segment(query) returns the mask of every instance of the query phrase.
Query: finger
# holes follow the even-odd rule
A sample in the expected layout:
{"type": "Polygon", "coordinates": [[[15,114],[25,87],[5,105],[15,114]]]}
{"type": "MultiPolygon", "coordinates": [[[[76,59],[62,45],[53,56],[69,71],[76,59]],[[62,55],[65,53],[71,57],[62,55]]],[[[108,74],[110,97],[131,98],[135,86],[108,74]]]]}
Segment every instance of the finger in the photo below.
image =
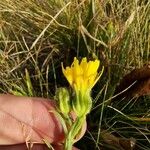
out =
{"type": "Polygon", "coordinates": [[[0,95],[0,144],[10,144],[23,143],[30,139],[31,142],[35,142],[42,143],[44,138],[45,139],[52,143],[61,141],[64,139],[64,135],[63,130],[61,124],[58,119],[54,114],[49,112],[50,110],[53,111],[55,110],[55,106],[53,102],[52,101],[41,98],[36,98],[20,97],[9,95],[0,95]]]}
{"type": "MultiPolygon", "coordinates": [[[[62,126],[58,118],[54,115],[53,111],[55,111],[55,105],[54,101],[42,98],[37,98],[21,97],[10,95],[0,95],[0,144],[14,144],[23,143],[29,141],[33,142],[34,143],[43,143],[43,139],[44,139],[51,143],[58,143],[63,141],[64,139],[64,134],[62,126]]],[[[76,140],[79,140],[84,134],[86,130],[86,124],[85,122],[81,131],[76,140]]]]}
{"type": "MultiPolygon", "coordinates": [[[[0,145],[0,150],[28,150],[28,149],[25,143],[20,143],[22,144],[7,145],[0,145]]],[[[33,145],[33,146],[31,150],[49,150],[47,146],[43,144],[37,144],[33,145]]]]}
{"type": "MultiPolygon", "coordinates": [[[[28,148],[27,148],[25,143],[21,143],[21,144],[7,145],[0,145],[0,150],[28,150],[28,148]]],[[[49,150],[49,149],[46,145],[42,144],[34,144],[31,149],[32,150],[49,150]]],[[[52,145],[53,149],[56,150],[63,150],[63,145],[52,145]]],[[[73,146],[72,150],[80,150],[78,149],[74,147],[73,146]]]]}

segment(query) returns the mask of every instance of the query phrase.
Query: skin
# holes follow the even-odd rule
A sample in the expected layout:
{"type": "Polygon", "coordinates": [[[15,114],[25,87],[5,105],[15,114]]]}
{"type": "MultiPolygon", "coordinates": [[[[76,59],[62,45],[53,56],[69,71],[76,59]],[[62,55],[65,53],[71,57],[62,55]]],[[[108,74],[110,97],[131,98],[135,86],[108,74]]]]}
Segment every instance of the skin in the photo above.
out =
{"type": "MultiPolygon", "coordinates": [[[[62,126],[57,116],[52,112],[56,110],[56,107],[54,101],[47,99],[34,97],[22,97],[10,95],[5,95],[1,94],[0,97],[0,149],[7,150],[16,150],[18,149],[27,150],[27,144],[29,147],[28,143],[33,143],[30,145],[34,144],[32,150],[46,150],[46,146],[44,146],[43,141],[43,139],[45,139],[54,145],[55,150],[61,150],[63,146],[57,143],[61,143],[64,139],[64,134],[62,126]]],[[[79,135],[78,140],[82,137],[86,130],[86,124],[85,124],[82,129],[80,136],[79,135]]],[[[78,149],[74,148],[72,149],[76,150],[78,149]]]]}
{"type": "MultiPolygon", "coordinates": [[[[28,149],[25,143],[21,143],[21,144],[7,145],[0,145],[0,149],[3,150],[28,150],[28,149]]],[[[46,145],[42,144],[35,144],[31,147],[33,148],[29,150],[50,150],[46,145]]],[[[63,150],[63,146],[61,145],[52,145],[54,150],[63,150]]],[[[80,150],[78,148],[74,147],[73,146],[72,150],[80,150]]]]}

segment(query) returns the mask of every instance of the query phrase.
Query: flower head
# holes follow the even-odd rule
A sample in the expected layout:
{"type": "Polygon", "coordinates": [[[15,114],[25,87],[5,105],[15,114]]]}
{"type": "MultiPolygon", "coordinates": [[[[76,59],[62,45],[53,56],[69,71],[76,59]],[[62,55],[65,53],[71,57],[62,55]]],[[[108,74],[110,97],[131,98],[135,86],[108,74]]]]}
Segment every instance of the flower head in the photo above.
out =
{"type": "Polygon", "coordinates": [[[85,92],[87,90],[91,90],[92,88],[98,80],[100,77],[100,73],[99,75],[97,71],[98,69],[100,64],[100,60],[90,61],[88,63],[86,58],[83,58],[80,64],[79,62],[76,57],[75,57],[73,62],[71,66],[72,67],[66,67],[66,69],[65,70],[62,64],[62,69],[63,73],[72,87],[77,91],[85,92]]]}
{"type": "Polygon", "coordinates": [[[90,93],[90,92],[92,88],[96,83],[100,77],[103,71],[100,73],[97,72],[98,69],[101,61],[97,60],[87,62],[87,59],[85,58],[82,59],[80,63],[79,62],[77,58],[75,57],[73,62],[71,66],[69,67],[64,68],[62,63],[62,70],[64,75],[73,89],[75,90],[76,95],[75,99],[72,103],[73,110],[75,111],[78,116],[80,115],[84,115],[88,113],[90,111],[92,104],[90,93]]]}

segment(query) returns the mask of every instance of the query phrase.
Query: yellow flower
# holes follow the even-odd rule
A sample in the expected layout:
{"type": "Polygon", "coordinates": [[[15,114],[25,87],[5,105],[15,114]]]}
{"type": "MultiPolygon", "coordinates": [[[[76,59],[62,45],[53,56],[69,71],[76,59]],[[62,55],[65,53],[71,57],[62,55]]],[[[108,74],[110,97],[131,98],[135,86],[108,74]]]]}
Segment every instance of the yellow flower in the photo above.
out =
{"type": "Polygon", "coordinates": [[[102,70],[100,74],[97,71],[99,67],[100,63],[100,61],[99,60],[89,61],[88,63],[86,58],[83,58],[80,64],[79,62],[76,57],[75,57],[73,62],[71,66],[72,67],[66,67],[66,69],[65,70],[62,63],[62,69],[63,73],[72,87],[74,88],[76,92],[79,91],[82,93],[86,92],[87,90],[91,90],[100,77],[102,73],[102,70]]]}
{"type": "Polygon", "coordinates": [[[71,103],[73,111],[75,112],[78,117],[84,116],[88,113],[90,112],[92,105],[92,100],[90,94],[90,92],[92,88],[96,83],[100,77],[103,71],[102,69],[101,73],[99,73],[97,71],[99,67],[101,61],[97,60],[87,62],[87,59],[85,58],[82,59],[80,63],[79,62],[75,56],[73,63],[70,67],[66,67],[66,69],[65,70],[62,63],[62,70],[64,75],[67,79],[71,86],[75,91],[75,96],[71,103]]]}

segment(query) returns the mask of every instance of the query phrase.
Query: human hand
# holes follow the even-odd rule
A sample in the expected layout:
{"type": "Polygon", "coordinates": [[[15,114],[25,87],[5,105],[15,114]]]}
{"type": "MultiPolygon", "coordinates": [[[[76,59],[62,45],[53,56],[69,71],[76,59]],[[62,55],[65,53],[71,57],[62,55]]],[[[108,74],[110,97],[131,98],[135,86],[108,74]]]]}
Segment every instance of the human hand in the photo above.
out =
{"type": "MultiPolygon", "coordinates": [[[[45,150],[46,147],[42,144],[44,139],[55,145],[56,144],[57,145],[55,149],[62,149],[57,144],[62,142],[64,139],[64,134],[62,126],[59,120],[54,114],[52,111],[54,111],[56,107],[55,106],[55,102],[51,100],[49,100],[42,98],[21,97],[10,95],[0,95],[0,145],[3,145],[3,150],[9,149],[10,150],[11,150],[9,145],[9,148],[7,148],[9,144],[10,145],[15,147],[15,150],[17,150],[17,147],[22,146],[21,150],[25,150],[27,149],[25,145],[20,143],[25,143],[30,142],[36,145],[34,147],[33,145],[33,150],[36,150],[36,147],[38,147],[38,150],[45,150]],[[35,144],[35,143],[39,143],[40,144],[35,144]],[[15,144],[20,144],[18,145],[15,144]]],[[[82,137],[85,132],[86,128],[86,125],[84,125],[80,137],[82,137]]]]}

